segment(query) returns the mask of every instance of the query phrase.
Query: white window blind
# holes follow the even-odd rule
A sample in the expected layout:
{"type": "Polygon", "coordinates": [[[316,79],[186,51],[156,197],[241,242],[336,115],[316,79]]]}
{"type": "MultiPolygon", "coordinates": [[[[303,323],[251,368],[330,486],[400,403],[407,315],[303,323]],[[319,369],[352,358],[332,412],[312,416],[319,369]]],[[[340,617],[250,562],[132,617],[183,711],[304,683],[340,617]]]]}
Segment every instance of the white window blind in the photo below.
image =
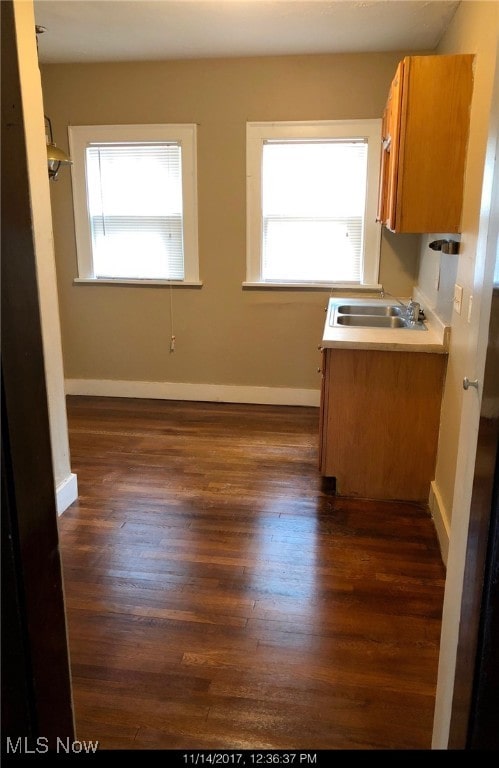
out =
{"type": "Polygon", "coordinates": [[[182,191],[182,164],[180,142],[148,143],[133,142],[129,143],[97,144],[86,148],[87,194],[95,277],[184,280],[184,261],[182,191]]]}
{"type": "Polygon", "coordinates": [[[264,140],[262,159],[262,279],[269,281],[298,281],[361,282],[363,271],[364,225],[365,217],[368,156],[368,146],[365,140],[291,140],[264,140]]]}

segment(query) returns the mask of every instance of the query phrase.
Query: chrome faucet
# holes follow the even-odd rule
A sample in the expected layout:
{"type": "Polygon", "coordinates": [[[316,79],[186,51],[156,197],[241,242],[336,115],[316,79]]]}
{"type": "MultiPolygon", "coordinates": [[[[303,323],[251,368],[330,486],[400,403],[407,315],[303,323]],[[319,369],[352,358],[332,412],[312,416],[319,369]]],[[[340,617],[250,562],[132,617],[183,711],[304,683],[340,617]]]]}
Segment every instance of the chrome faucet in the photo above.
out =
{"type": "Polygon", "coordinates": [[[386,296],[393,298],[405,311],[406,319],[412,323],[419,323],[425,320],[424,312],[421,307],[420,303],[411,299],[406,304],[398,298],[387,292],[381,286],[380,293],[380,298],[384,298],[386,296]]]}
{"type": "Polygon", "coordinates": [[[411,300],[407,306],[408,316],[410,321],[415,323],[419,322],[419,317],[421,310],[420,304],[418,302],[411,300]]]}

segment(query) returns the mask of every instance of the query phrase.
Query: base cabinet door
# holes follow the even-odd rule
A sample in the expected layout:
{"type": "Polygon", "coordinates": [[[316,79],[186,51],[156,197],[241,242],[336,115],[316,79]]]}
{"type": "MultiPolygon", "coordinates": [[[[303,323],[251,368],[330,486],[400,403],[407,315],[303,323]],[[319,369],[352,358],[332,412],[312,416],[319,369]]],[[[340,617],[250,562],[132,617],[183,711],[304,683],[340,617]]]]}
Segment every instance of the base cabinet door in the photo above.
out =
{"type": "Polygon", "coordinates": [[[425,502],[429,499],[430,484],[434,476],[440,418],[441,399],[447,359],[445,354],[339,349],[325,349],[324,353],[320,439],[320,470],[324,477],[335,478],[337,495],[389,500],[409,500],[425,502]]]}

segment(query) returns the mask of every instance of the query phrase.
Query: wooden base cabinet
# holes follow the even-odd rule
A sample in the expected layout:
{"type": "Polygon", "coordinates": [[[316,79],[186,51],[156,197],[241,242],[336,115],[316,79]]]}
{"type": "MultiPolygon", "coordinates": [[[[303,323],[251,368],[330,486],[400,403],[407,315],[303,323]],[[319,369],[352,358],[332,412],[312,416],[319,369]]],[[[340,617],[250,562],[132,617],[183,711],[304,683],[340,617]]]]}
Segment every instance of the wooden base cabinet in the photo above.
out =
{"type": "Polygon", "coordinates": [[[386,500],[402,500],[427,502],[434,473],[440,420],[441,399],[447,360],[444,354],[327,348],[323,350],[319,459],[321,475],[336,479],[337,495],[386,500]]]}

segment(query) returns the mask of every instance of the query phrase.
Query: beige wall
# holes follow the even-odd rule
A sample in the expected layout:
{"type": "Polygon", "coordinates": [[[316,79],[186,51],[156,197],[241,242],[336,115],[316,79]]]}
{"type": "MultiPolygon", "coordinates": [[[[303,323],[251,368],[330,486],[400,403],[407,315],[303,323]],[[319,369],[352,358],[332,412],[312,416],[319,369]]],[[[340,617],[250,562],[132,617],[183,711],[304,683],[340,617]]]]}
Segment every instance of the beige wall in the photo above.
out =
{"type": "MultiPolygon", "coordinates": [[[[176,351],[170,354],[170,288],[73,285],[76,267],[70,176],[66,170],[51,188],[66,379],[186,382],[248,386],[319,389],[318,344],[321,339],[328,292],[241,290],[245,274],[245,121],[368,118],[381,117],[394,69],[404,54],[387,53],[89,65],[46,65],[42,71],[45,108],[52,120],[56,142],[67,150],[67,124],[87,124],[195,122],[198,126],[199,226],[201,289],[177,288],[173,290],[176,351]]],[[[417,236],[384,236],[380,277],[387,291],[407,297],[416,281],[419,244],[417,236]]]]}
{"type": "MultiPolygon", "coordinates": [[[[438,505],[448,532],[450,532],[461,412],[463,394],[462,381],[466,373],[467,358],[472,329],[467,319],[469,298],[473,291],[474,272],[481,199],[482,184],[496,55],[498,2],[478,2],[466,0],[460,6],[438,49],[441,54],[472,53],[476,55],[474,69],[474,87],[470,117],[470,133],[464,192],[460,254],[456,256],[441,255],[426,246],[433,239],[453,236],[437,233],[423,238],[420,262],[419,286],[442,317],[451,322],[451,340],[448,369],[442,407],[442,417],[434,488],[438,505]],[[453,311],[452,300],[455,281],[463,287],[463,307],[460,315],[453,311]],[[440,290],[435,290],[434,277],[440,263],[440,290]]],[[[479,311],[480,296],[475,294],[473,301],[474,311],[479,311]]]]}

